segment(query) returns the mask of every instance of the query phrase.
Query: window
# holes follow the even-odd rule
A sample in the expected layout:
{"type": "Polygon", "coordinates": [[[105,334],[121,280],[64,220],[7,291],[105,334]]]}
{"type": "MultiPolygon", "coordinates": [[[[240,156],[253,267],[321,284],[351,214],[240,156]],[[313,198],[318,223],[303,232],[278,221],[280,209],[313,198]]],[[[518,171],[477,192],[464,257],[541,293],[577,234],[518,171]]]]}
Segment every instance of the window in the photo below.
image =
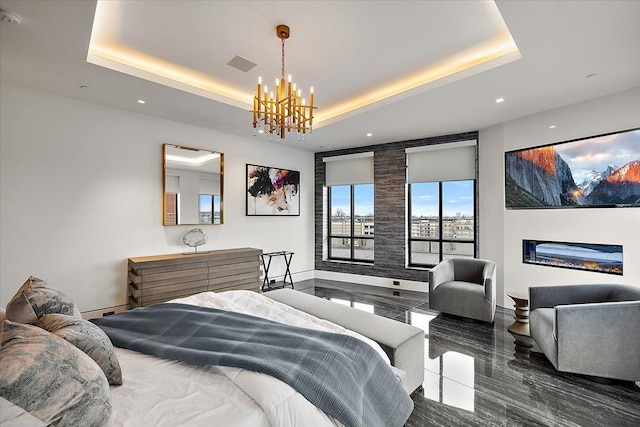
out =
{"type": "Polygon", "coordinates": [[[220,195],[204,194],[199,194],[199,224],[220,224],[220,195]]]}
{"type": "Polygon", "coordinates": [[[408,266],[433,267],[444,259],[455,256],[475,257],[477,252],[475,239],[476,213],[475,189],[477,144],[476,139],[449,143],[436,144],[405,149],[407,161],[408,197],[408,266]]]}
{"type": "Polygon", "coordinates": [[[338,260],[368,262],[373,263],[374,259],[374,189],[373,152],[366,152],[347,155],[322,158],[326,165],[326,184],[328,188],[328,223],[327,250],[329,259],[338,260]]]}
{"type": "Polygon", "coordinates": [[[476,257],[475,234],[475,180],[415,183],[409,184],[408,225],[409,265],[414,266],[429,267],[434,266],[444,259],[456,256],[476,257]]]}
{"type": "Polygon", "coordinates": [[[374,258],[374,188],[373,184],[356,184],[354,185],[337,185],[329,187],[329,237],[328,258],[333,259],[353,261],[373,262],[374,258]]]}

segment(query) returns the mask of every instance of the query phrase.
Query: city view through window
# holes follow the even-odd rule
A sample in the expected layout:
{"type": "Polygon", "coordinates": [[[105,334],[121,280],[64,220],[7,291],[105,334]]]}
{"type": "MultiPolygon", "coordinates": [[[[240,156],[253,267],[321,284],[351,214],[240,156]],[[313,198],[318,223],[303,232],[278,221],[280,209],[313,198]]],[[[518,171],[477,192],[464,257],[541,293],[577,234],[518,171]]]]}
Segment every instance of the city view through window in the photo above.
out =
{"type": "Polygon", "coordinates": [[[220,195],[203,194],[199,194],[199,224],[220,224],[220,195]]]}
{"type": "Polygon", "coordinates": [[[409,209],[411,217],[409,238],[410,254],[410,265],[419,265],[430,266],[438,264],[441,260],[454,256],[464,256],[473,257],[475,244],[474,204],[474,180],[461,181],[421,183],[410,184],[410,198],[409,209]],[[439,219],[442,213],[442,221],[439,219]]]}
{"type": "MultiPolygon", "coordinates": [[[[410,193],[409,208],[410,220],[408,237],[410,265],[421,266],[434,266],[442,260],[454,256],[464,256],[473,257],[475,252],[474,187],[474,180],[422,183],[410,183],[410,193]]],[[[329,257],[335,259],[366,261],[373,261],[374,247],[374,184],[330,186],[330,204],[331,208],[329,257]]]]}
{"type": "Polygon", "coordinates": [[[331,223],[330,228],[330,250],[329,257],[336,259],[358,260],[372,262],[374,258],[374,184],[361,184],[359,185],[330,186],[331,223]]]}

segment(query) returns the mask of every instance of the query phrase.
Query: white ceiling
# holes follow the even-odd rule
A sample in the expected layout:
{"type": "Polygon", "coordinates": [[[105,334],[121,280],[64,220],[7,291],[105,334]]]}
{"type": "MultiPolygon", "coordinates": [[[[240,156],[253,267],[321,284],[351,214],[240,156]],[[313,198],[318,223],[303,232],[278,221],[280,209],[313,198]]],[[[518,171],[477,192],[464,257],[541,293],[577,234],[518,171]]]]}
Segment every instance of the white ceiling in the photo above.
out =
{"type": "Polygon", "coordinates": [[[239,95],[236,100],[121,66],[139,78],[86,62],[96,9],[96,1],[36,1],[0,0],[0,8],[21,15],[21,25],[0,23],[0,81],[60,95],[248,137],[253,135],[249,102],[259,75],[269,82],[280,75],[280,40],[275,37],[275,25],[282,23],[291,26],[291,36],[286,45],[286,70],[306,93],[313,84],[318,116],[347,100],[421,72],[504,37],[505,24],[522,57],[511,54],[387,98],[320,124],[304,142],[288,141],[284,143],[313,152],[477,130],[501,122],[634,87],[640,86],[640,1],[420,1],[365,2],[361,1],[259,1],[109,1],[99,6],[110,10],[98,20],[102,41],[125,47],[142,58],[158,60],[234,89],[239,95]],[[237,54],[259,64],[247,74],[225,65],[237,54]],[[497,105],[499,96],[506,100],[497,105]]]}

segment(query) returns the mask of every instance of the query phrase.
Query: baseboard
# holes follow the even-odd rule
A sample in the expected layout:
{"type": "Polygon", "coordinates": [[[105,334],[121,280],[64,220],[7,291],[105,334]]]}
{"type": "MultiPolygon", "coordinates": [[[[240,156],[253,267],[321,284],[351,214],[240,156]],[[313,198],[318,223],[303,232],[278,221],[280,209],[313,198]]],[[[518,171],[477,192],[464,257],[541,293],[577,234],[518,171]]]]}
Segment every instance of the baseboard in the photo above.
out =
{"type": "Polygon", "coordinates": [[[314,278],[319,279],[331,280],[347,282],[381,287],[393,289],[415,291],[428,293],[428,283],[415,281],[387,278],[369,276],[320,270],[315,270],[315,274],[314,278]],[[399,285],[393,285],[394,281],[399,283],[399,285]]]}

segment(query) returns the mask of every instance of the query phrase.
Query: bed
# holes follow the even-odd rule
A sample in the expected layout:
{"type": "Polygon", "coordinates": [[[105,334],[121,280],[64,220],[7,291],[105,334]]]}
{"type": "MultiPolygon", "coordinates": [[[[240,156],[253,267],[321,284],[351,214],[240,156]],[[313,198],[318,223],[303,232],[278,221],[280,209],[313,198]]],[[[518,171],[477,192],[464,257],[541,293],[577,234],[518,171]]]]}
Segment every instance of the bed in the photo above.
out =
{"type": "MultiPolygon", "coordinates": [[[[232,366],[200,366],[185,362],[161,358],[131,350],[115,347],[114,351],[121,370],[122,384],[110,386],[110,415],[100,423],[101,414],[96,416],[98,421],[91,425],[137,426],[143,425],[166,426],[184,425],[265,426],[341,426],[342,422],[319,409],[290,385],[269,375],[232,366]]],[[[231,291],[219,293],[208,292],[172,301],[167,305],[176,307],[191,306],[200,310],[222,310],[226,312],[246,314],[292,326],[344,335],[355,338],[373,349],[376,356],[386,364],[390,363],[388,357],[378,344],[367,338],[333,323],[320,319],[254,292],[246,291],[231,291]]],[[[402,421],[396,421],[399,426],[405,422],[411,411],[406,409],[406,398],[412,404],[405,391],[394,384],[391,388],[395,394],[405,394],[400,400],[404,406],[402,421]]],[[[43,415],[37,411],[29,411],[39,415],[39,419],[48,416],[47,423],[52,420],[51,415],[43,415]]],[[[349,420],[346,425],[359,425],[349,420]]],[[[59,420],[57,425],[66,425],[59,420]]]]}

